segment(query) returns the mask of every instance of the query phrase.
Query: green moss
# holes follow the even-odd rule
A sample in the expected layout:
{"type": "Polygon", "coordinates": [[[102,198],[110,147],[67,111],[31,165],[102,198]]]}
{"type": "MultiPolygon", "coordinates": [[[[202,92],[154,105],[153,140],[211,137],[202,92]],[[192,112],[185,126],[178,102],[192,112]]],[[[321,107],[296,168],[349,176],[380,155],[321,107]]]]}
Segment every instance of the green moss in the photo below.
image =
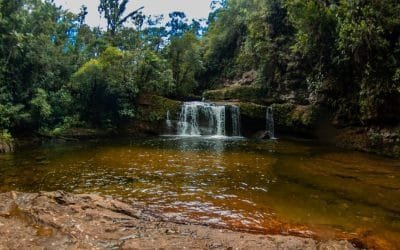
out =
{"type": "Polygon", "coordinates": [[[272,105],[273,109],[274,117],[276,126],[289,129],[287,130],[306,129],[312,128],[316,125],[319,115],[319,109],[315,106],[311,105],[307,106],[296,105],[288,103],[284,104],[276,104],[272,105]]]}
{"type": "MultiPolygon", "coordinates": [[[[312,105],[306,106],[295,105],[290,103],[283,104],[272,104],[275,124],[278,128],[281,128],[287,131],[296,131],[300,129],[305,129],[312,128],[316,125],[319,115],[319,111],[317,107],[312,105]]],[[[245,102],[241,102],[236,104],[241,109],[241,114],[248,117],[257,119],[264,120],[266,116],[266,106],[252,103],[245,102]]]]}
{"type": "Polygon", "coordinates": [[[293,122],[291,114],[293,111],[295,107],[293,104],[288,104],[276,104],[272,105],[273,109],[274,118],[275,124],[275,126],[282,127],[291,127],[293,126],[293,122]]]}
{"type": "Polygon", "coordinates": [[[262,91],[260,87],[250,86],[235,86],[233,87],[229,87],[221,89],[206,91],[203,95],[205,99],[214,101],[221,100],[232,100],[234,99],[246,102],[255,102],[259,101],[262,97],[262,91]]]}
{"type": "Polygon", "coordinates": [[[1,130],[0,133],[0,153],[3,153],[12,152],[14,147],[13,145],[13,141],[14,141],[10,133],[6,130],[1,130]]]}
{"type": "Polygon", "coordinates": [[[240,108],[241,115],[248,116],[246,117],[260,119],[265,119],[266,112],[266,108],[265,106],[252,103],[237,103],[239,104],[235,104],[240,108]]]}
{"type": "Polygon", "coordinates": [[[2,130],[0,133],[0,140],[6,143],[11,143],[13,142],[13,138],[12,135],[7,131],[9,130],[2,130]]]}
{"type": "Polygon", "coordinates": [[[182,102],[173,100],[164,97],[153,95],[144,95],[139,98],[136,120],[146,121],[153,122],[157,122],[162,121],[166,119],[166,115],[169,110],[170,113],[170,118],[174,120],[178,118],[181,110],[182,102]]]}

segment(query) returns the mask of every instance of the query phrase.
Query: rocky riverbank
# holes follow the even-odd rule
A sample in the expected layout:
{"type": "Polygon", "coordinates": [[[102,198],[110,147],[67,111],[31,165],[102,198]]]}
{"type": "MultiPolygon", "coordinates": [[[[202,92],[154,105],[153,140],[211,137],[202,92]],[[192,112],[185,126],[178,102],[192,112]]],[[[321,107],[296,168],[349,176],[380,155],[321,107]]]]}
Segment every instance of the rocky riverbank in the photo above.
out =
{"type": "Polygon", "coordinates": [[[140,206],[126,204],[110,197],[104,197],[92,194],[74,195],[62,192],[45,192],[33,194],[14,192],[0,194],[0,249],[157,249],[273,249],[355,249],[348,241],[318,241],[314,239],[292,236],[270,235],[259,235],[214,228],[203,226],[169,222],[140,206]]]}

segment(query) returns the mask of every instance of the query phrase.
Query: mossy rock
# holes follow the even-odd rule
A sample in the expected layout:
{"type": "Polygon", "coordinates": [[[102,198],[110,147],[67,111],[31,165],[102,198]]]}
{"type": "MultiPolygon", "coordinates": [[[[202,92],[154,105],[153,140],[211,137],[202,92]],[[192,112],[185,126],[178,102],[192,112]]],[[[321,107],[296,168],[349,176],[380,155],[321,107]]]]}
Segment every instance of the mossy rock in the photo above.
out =
{"type": "Polygon", "coordinates": [[[13,152],[14,150],[14,146],[12,142],[8,142],[2,141],[0,138],[0,153],[6,153],[13,152]]]}
{"type": "Polygon", "coordinates": [[[262,91],[260,87],[252,86],[232,86],[226,88],[206,91],[203,95],[205,99],[212,101],[225,100],[237,100],[245,102],[256,102],[263,98],[262,97],[262,91]]]}
{"type": "Polygon", "coordinates": [[[14,141],[10,133],[7,132],[9,131],[4,130],[2,131],[0,131],[0,153],[8,153],[14,151],[14,141]]]}
{"type": "Polygon", "coordinates": [[[266,112],[266,108],[265,106],[252,103],[246,103],[242,102],[244,103],[237,103],[236,106],[237,106],[241,109],[240,110],[242,116],[246,116],[250,118],[256,119],[265,120],[266,112]]]}
{"type": "Polygon", "coordinates": [[[289,103],[284,104],[272,104],[276,128],[281,128],[290,131],[302,130],[307,129],[311,129],[315,127],[320,113],[318,107],[313,105],[304,106],[302,105],[296,105],[289,103]]]}
{"type": "Polygon", "coordinates": [[[154,122],[165,121],[168,110],[170,113],[170,120],[178,120],[179,116],[181,110],[182,102],[155,95],[143,95],[138,98],[137,105],[138,106],[136,120],[154,122]]]}
{"type": "MultiPolygon", "coordinates": [[[[290,133],[301,133],[312,134],[312,129],[316,127],[320,113],[318,107],[311,105],[305,106],[292,104],[290,103],[286,103],[284,104],[274,104],[272,105],[275,124],[275,128],[277,132],[290,133]]],[[[235,105],[240,107],[241,115],[252,120],[251,122],[264,122],[266,118],[266,106],[253,103],[244,102],[235,103],[235,105]]]]}

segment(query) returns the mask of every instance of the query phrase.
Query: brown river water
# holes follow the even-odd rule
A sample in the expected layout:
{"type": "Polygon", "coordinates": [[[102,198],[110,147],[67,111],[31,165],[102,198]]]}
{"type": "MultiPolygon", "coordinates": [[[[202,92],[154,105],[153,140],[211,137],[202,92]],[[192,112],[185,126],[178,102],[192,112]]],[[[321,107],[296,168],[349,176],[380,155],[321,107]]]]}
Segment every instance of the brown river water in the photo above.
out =
{"type": "Polygon", "coordinates": [[[393,249],[400,248],[400,161],[351,151],[345,151],[308,142],[277,140],[260,141],[241,139],[158,137],[147,139],[108,140],[93,142],[65,143],[51,143],[37,148],[0,156],[0,192],[15,190],[29,192],[62,190],[75,193],[96,193],[115,196],[126,201],[134,201],[175,220],[183,220],[253,232],[304,235],[327,239],[332,238],[360,239],[366,245],[393,249]]]}

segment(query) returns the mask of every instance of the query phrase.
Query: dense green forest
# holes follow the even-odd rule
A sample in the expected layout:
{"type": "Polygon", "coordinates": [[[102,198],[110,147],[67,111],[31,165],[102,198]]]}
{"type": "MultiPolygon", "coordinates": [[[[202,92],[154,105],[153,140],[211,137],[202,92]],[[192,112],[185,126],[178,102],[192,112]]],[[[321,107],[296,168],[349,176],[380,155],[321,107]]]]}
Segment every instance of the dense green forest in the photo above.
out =
{"type": "Polygon", "coordinates": [[[298,103],[316,103],[330,109],[340,124],[352,126],[395,125],[399,122],[400,112],[400,5],[397,0],[223,0],[212,2],[213,10],[204,26],[201,20],[188,20],[183,12],[174,12],[164,21],[159,17],[144,16],[140,9],[130,12],[126,8],[127,0],[99,0],[99,12],[107,21],[107,29],[102,29],[88,26],[84,21],[88,11],[84,6],[77,15],[64,10],[48,0],[0,0],[0,129],[3,138],[36,133],[51,135],[72,127],[88,127],[117,128],[127,122],[139,118],[135,103],[140,94],[149,93],[180,100],[202,96],[203,91],[220,87],[227,81],[237,79],[247,72],[256,71],[256,77],[253,84],[259,87],[262,99],[267,99],[283,93],[293,93],[298,103]]]}

